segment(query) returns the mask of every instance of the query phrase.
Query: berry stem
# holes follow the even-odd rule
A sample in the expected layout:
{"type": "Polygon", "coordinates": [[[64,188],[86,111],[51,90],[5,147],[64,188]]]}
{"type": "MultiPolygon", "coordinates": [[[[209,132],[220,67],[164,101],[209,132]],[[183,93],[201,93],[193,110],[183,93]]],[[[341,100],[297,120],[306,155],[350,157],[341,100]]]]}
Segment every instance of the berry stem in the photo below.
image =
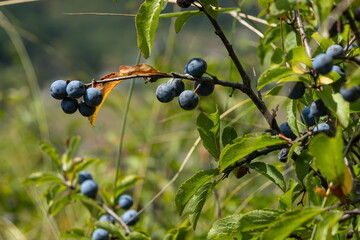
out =
{"type": "Polygon", "coordinates": [[[106,205],[102,203],[99,203],[99,204],[106,212],[117,220],[121,225],[124,229],[125,230],[125,234],[128,235],[132,232],[131,231],[127,224],[109,207],[106,205]]]}

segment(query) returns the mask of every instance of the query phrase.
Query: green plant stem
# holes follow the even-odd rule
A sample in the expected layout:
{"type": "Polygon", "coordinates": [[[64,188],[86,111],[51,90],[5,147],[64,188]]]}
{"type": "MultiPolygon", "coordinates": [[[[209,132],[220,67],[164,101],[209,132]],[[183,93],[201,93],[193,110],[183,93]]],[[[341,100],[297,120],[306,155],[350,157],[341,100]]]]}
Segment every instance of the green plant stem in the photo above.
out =
{"type": "MultiPolygon", "coordinates": [[[[118,146],[118,150],[116,160],[116,166],[115,170],[116,172],[113,187],[114,185],[113,194],[113,205],[115,205],[116,199],[116,192],[118,180],[120,176],[120,168],[121,164],[122,154],[124,139],[125,132],[128,114],[129,109],[132,96],[134,88],[135,82],[135,78],[131,79],[127,97],[126,104],[123,116],[123,120],[120,132],[120,141],[118,146]]],[[[137,59],[137,64],[140,62],[141,56],[139,52],[137,59]]]]}

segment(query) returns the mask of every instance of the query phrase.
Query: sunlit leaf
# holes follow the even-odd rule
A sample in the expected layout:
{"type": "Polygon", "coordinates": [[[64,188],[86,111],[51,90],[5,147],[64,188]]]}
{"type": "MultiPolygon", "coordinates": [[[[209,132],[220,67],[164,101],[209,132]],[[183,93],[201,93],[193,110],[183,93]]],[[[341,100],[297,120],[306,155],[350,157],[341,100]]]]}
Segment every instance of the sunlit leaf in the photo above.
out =
{"type": "Polygon", "coordinates": [[[285,192],[286,190],[286,184],[283,175],[272,165],[261,162],[255,162],[245,165],[250,168],[255,170],[260,173],[271,181],[275,183],[281,190],[285,192]]]}
{"type": "Polygon", "coordinates": [[[332,233],[331,235],[332,229],[332,228],[338,224],[338,222],[343,215],[343,212],[334,210],[334,211],[327,212],[323,214],[322,213],[322,218],[317,227],[316,231],[315,240],[327,240],[332,238],[332,233]]]}
{"type": "Polygon", "coordinates": [[[103,229],[107,231],[113,235],[117,237],[121,240],[125,240],[125,234],[121,228],[115,225],[110,222],[101,221],[97,221],[96,223],[95,221],[95,226],[99,228],[103,229]]]}

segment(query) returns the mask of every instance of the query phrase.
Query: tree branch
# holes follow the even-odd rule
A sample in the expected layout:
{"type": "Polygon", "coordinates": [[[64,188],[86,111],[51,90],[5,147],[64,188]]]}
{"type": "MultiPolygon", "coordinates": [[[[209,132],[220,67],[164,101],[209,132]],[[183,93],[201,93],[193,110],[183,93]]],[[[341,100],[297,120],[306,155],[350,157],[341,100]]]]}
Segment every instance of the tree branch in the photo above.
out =
{"type": "Polygon", "coordinates": [[[311,49],[307,40],[303,24],[301,18],[300,14],[299,9],[295,9],[295,17],[298,25],[299,33],[300,31],[301,40],[309,57],[311,58],[311,49]]]}

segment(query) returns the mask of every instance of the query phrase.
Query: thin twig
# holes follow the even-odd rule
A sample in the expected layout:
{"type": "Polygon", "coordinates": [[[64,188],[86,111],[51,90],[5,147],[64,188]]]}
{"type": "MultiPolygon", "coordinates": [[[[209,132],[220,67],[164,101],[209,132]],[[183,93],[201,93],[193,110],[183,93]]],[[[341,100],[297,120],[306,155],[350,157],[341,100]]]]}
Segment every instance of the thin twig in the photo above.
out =
{"type": "Polygon", "coordinates": [[[308,42],[306,36],[303,24],[301,18],[300,13],[298,9],[295,10],[295,15],[299,30],[302,42],[309,57],[311,58],[311,50],[308,42]]]}
{"type": "Polygon", "coordinates": [[[126,235],[128,235],[132,232],[131,231],[128,226],[112,209],[106,205],[102,203],[99,203],[99,204],[106,212],[117,220],[121,225],[124,228],[126,235]]]}
{"type": "Polygon", "coordinates": [[[356,37],[357,44],[360,46],[360,32],[357,27],[354,21],[354,20],[348,10],[347,10],[343,12],[344,16],[348,19],[350,27],[356,37]]]}

